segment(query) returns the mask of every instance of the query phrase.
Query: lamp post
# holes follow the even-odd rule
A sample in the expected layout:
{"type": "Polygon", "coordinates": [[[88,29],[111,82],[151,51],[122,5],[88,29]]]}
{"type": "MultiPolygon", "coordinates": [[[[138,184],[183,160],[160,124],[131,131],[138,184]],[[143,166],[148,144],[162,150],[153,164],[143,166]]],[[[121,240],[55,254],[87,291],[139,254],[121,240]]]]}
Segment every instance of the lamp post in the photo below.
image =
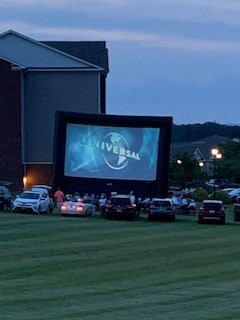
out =
{"type": "Polygon", "coordinates": [[[183,161],[181,159],[177,159],[176,161],[177,163],[181,168],[181,169],[179,173],[181,173],[179,176],[179,181],[182,189],[185,185],[185,173],[183,165],[183,161]]]}
{"type": "Polygon", "coordinates": [[[214,188],[214,199],[216,199],[216,180],[215,182],[216,178],[216,159],[221,159],[222,157],[222,155],[217,148],[213,148],[211,151],[211,153],[213,157],[213,172],[214,188]]]}
{"type": "Polygon", "coordinates": [[[200,178],[201,184],[204,184],[204,174],[205,176],[204,167],[204,162],[203,161],[199,161],[198,163],[199,169],[200,167],[200,172],[198,176],[200,178]]]}

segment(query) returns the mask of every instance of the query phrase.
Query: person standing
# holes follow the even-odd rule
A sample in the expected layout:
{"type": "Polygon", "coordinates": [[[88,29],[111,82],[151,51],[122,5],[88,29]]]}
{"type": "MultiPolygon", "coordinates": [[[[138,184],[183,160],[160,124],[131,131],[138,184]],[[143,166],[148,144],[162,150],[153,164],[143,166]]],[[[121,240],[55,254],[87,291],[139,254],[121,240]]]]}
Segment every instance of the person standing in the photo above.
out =
{"type": "Polygon", "coordinates": [[[132,205],[135,204],[135,196],[133,191],[131,191],[129,195],[130,199],[132,205]]]}
{"type": "Polygon", "coordinates": [[[100,210],[100,214],[104,216],[105,212],[105,210],[107,202],[107,198],[105,194],[103,193],[98,201],[99,208],[100,210]]]}
{"type": "Polygon", "coordinates": [[[60,187],[59,187],[57,191],[54,194],[54,200],[56,204],[57,209],[60,211],[61,205],[65,200],[65,196],[63,192],[60,187]]]}

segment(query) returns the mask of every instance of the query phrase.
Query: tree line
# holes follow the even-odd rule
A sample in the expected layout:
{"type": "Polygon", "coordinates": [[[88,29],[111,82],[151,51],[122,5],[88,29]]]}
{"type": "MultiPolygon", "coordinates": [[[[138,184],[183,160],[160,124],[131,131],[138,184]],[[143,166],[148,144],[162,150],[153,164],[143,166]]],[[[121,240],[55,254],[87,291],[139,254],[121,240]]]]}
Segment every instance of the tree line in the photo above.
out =
{"type": "Polygon", "coordinates": [[[203,124],[197,124],[177,125],[173,124],[172,131],[172,142],[174,143],[187,142],[192,142],[203,139],[210,136],[214,135],[218,135],[231,138],[231,139],[235,138],[240,139],[240,125],[224,125],[213,122],[207,122],[203,124]]]}

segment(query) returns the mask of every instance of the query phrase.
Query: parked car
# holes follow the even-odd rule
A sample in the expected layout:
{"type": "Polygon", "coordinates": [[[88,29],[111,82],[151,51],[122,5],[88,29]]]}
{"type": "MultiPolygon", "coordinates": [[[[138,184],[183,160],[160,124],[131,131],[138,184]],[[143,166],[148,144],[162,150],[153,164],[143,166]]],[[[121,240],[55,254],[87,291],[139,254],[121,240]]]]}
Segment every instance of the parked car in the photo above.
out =
{"type": "Polygon", "coordinates": [[[50,210],[50,199],[47,192],[43,190],[39,190],[41,191],[25,191],[20,194],[13,202],[12,212],[24,212],[35,213],[39,214],[44,212],[49,214],[50,210]]]}
{"type": "Polygon", "coordinates": [[[61,215],[64,216],[68,215],[77,216],[92,216],[94,215],[96,210],[96,206],[90,203],[84,201],[84,199],[78,196],[73,196],[67,201],[63,202],[60,208],[61,215]]]}
{"type": "Polygon", "coordinates": [[[165,220],[174,221],[176,220],[175,215],[175,210],[171,199],[169,198],[153,198],[152,200],[148,214],[148,219],[149,221],[158,220],[165,220]]]}
{"type": "Polygon", "coordinates": [[[38,184],[39,185],[33,185],[31,189],[29,190],[34,191],[43,191],[47,192],[48,195],[50,199],[50,212],[53,212],[54,204],[53,197],[52,188],[51,186],[38,184]]]}
{"type": "Polygon", "coordinates": [[[221,190],[229,194],[230,192],[234,190],[234,188],[225,188],[221,190]]]}
{"type": "Polygon", "coordinates": [[[131,220],[135,220],[138,216],[138,213],[136,205],[131,202],[131,200],[130,196],[126,195],[115,195],[110,197],[110,199],[106,205],[105,211],[105,215],[106,219],[115,218],[127,218],[131,220]]]}
{"type": "Polygon", "coordinates": [[[240,195],[240,188],[235,188],[235,189],[229,192],[229,196],[231,197],[232,203],[234,203],[238,200],[237,199],[240,195]]]}
{"type": "Polygon", "coordinates": [[[4,211],[11,207],[12,203],[11,198],[11,194],[9,190],[6,186],[0,186],[0,210],[4,210],[4,211]]]}
{"type": "Polygon", "coordinates": [[[198,218],[198,222],[199,224],[204,222],[215,221],[216,221],[222,224],[225,224],[225,209],[223,205],[223,202],[219,200],[204,200],[200,208],[199,209],[198,218]]]}
{"type": "Polygon", "coordinates": [[[51,199],[52,197],[52,188],[51,186],[38,184],[39,185],[33,185],[31,188],[32,191],[38,191],[45,190],[48,194],[51,199]]]}

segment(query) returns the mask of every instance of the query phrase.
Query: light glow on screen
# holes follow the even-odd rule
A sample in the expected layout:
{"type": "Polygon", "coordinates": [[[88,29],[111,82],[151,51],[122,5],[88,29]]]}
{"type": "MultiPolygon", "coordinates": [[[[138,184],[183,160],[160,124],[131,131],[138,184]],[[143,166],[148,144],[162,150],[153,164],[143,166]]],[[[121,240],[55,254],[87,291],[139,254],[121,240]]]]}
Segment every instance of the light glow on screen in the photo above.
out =
{"type": "Polygon", "coordinates": [[[75,124],[67,123],[64,171],[64,175],[71,177],[114,179],[152,181],[156,179],[158,156],[158,151],[160,128],[143,128],[123,127],[101,126],[95,125],[75,124]]]}

